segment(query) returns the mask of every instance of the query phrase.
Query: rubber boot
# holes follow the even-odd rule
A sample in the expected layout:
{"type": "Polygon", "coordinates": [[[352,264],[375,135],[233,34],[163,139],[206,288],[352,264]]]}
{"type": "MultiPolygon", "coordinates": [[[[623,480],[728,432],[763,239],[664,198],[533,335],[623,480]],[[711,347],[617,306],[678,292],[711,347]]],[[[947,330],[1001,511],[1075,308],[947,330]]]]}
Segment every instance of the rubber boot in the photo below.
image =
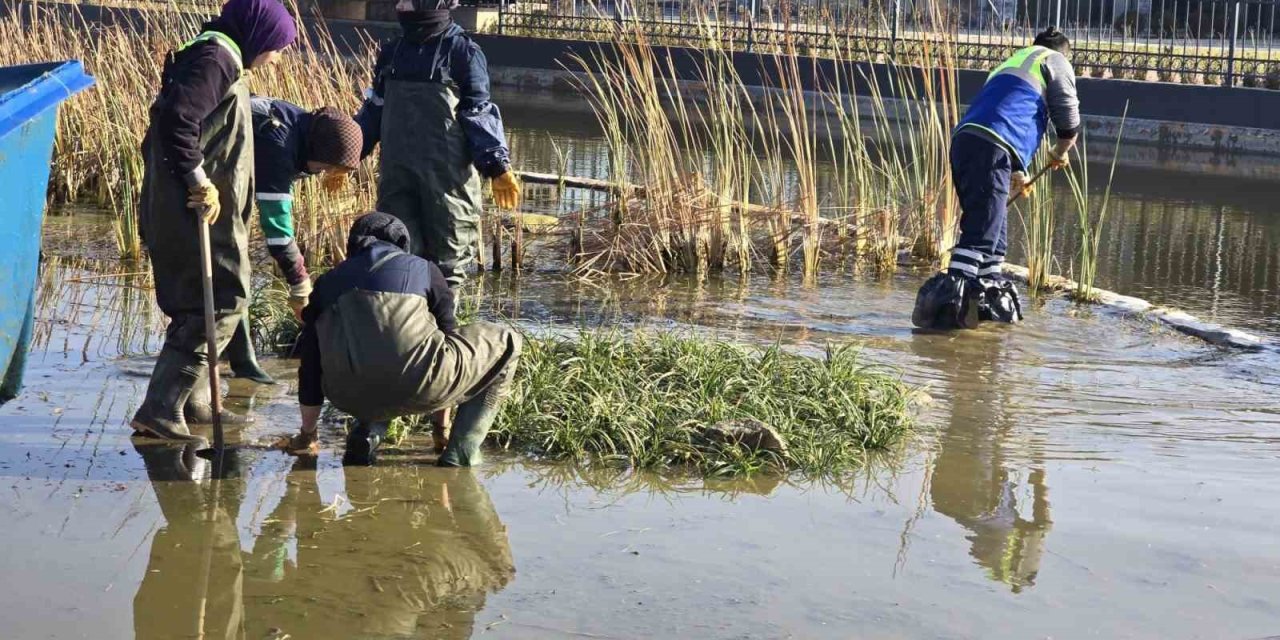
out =
{"type": "Polygon", "coordinates": [[[349,466],[367,466],[375,463],[377,450],[386,435],[389,425],[386,421],[365,422],[361,421],[349,432],[342,463],[349,466]]]}
{"type": "MultiPolygon", "coordinates": [[[[188,423],[195,425],[207,425],[213,423],[213,410],[208,375],[208,367],[203,367],[196,383],[189,395],[184,407],[184,414],[188,423]]],[[[253,423],[253,419],[230,411],[226,407],[224,402],[221,415],[221,421],[224,426],[242,426],[253,423]]]]}
{"type": "Polygon", "coordinates": [[[982,321],[997,321],[1007,323],[1016,323],[1022,321],[1023,317],[1018,291],[1013,283],[1003,278],[993,279],[984,278],[979,280],[983,295],[979,305],[979,316],[982,321]]]}
{"type": "Polygon", "coordinates": [[[277,382],[261,368],[256,358],[255,348],[251,338],[248,312],[243,317],[224,353],[234,377],[246,379],[265,385],[273,385],[277,382]]]}
{"type": "Polygon", "coordinates": [[[912,323],[919,328],[933,330],[973,329],[978,326],[980,319],[979,307],[982,296],[982,290],[976,279],[956,274],[943,272],[935,275],[925,282],[918,292],[912,315],[912,323]]]}
{"type": "Polygon", "coordinates": [[[481,446],[500,411],[502,401],[508,395],[517,362],[513,359],[485,391],[459,405],[455,414],[447,445],[437,461],[437,466],[448,467],[469,467],[482,462],[481,446]]]}
{"type": "Polygon", "coordinates": [[[193,442],[204,441],[201,437],[192,435],[184,418],[184,407],[204,368],[201,356],[191,352],[182,352],[166,345],[158,356],[143,403],[132,419],[131,426],[140,435],[175,441],[193,442]]]}

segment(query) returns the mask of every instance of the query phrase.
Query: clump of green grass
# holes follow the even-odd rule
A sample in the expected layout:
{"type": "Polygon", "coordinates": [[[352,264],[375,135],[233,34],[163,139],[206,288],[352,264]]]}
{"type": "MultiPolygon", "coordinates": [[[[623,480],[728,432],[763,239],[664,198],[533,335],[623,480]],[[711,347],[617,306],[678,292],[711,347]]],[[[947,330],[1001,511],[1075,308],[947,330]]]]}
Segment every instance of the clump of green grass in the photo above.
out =
{"type": "Polygon", "coordinates": [[[836,476],[861,466],[870,451],[890,448],[911,430],[913,390],[889,371],[863,361],[853,346],[830,347],[820,360],[795,354],[778,347],[752,348],[713,339],[664,335],[597,332],[566,338],[534,338],[526,341],[514,387],[491,436],[496,443],[512,450],[555,460],[618,464],[643,469],[692,468],[708,475],[739,475],[765,470],[794,471],[814,476],[836,476]],[[788,443],[784,454],[702,440],[701,431],[722,421],[752,419],[773,427],[788,443]]]}

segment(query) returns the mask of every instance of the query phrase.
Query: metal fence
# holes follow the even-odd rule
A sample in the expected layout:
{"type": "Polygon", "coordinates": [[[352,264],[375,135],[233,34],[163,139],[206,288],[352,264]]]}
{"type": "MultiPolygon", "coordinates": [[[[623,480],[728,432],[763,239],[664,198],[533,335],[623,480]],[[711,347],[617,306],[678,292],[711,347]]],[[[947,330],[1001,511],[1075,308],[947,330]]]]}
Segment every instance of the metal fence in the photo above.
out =
{"type": "Polygon", "coordinates": [[[623,26],[623,33],[642,32],[656,44],[701,47],[713,40],[732,49],[763,52],[793,50],[812,56],[919,62],[945,42],[959,67],[988,68],[1018,48],[1028,45],[1039,30],[1055,24],[1072,40],[1073,60],[1079,76],[1280,89],[1280,54],[1277,49],[1277,0],[771,0],[539,0],[501,4],[497,30],[502,34],[595,40],[610,39],[623,26]]]}

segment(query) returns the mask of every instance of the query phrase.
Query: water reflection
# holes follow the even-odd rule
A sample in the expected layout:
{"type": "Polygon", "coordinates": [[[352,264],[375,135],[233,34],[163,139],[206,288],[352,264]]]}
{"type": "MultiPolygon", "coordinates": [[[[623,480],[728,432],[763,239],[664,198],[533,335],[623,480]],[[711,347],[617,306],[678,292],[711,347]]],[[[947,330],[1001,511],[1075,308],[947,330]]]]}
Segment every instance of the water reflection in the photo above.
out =
{"type": "Polygon", "coordinates": [[[153,536],[147,570],[134,598],[134,629],[136,638],[244,638],[243,568],[234,517],[240,503],[238,465],[234,457],[223,468],[223,480],[213,481],[208,477],[212,466],[196,454],[196,445],[177,446],[134,442],[134,447],[143,459],[152,488],[165,520],[153,536]]]}
{"type": "Polygon", "coordinates": [[[396,637],[469,638],[489,593],[504,589],[516,573],[506,530],[486,492],[470,470],[427,467],[387,467],[347,470],[337,493],[325,485],[336,473],[298,460],[291,469],[280,469],[278,455],[268,454],[242,479],[235,464],[221,482],[210,481],[208,465],[188,448],[137,444],[165,521],[153,537],[148,568],[134,600],[136,637],[301,638],[326,637],[396,637]],[[248,544],[243,546],[237,519],[260,525],[249,529],[248,544]],[[248,487],[268,487],[267,495],[255,495],[248,487]]]}
{"type": "MultiPolygon", "coordinates": [[[[943,399],[950,405],[946,423],[939,436],[929,490],[934,510],[948,517],[968,530],[969,553],[992,580],[1008,585],[1014,594],[1034,585],[1039,570],[1044,541],[1052,525],[1042,448],[1035,438],[1017,430],[1017,403],[1005,378],[1018,375],[1018,368],[1008,367],[1004,331],[974,333],[964,361],[954,361],[942,378],[943,399]]],[[[921,334],[913,336],[912,349],[921,356],[942,355],[939,344],[945,337],[921,334]]]]}

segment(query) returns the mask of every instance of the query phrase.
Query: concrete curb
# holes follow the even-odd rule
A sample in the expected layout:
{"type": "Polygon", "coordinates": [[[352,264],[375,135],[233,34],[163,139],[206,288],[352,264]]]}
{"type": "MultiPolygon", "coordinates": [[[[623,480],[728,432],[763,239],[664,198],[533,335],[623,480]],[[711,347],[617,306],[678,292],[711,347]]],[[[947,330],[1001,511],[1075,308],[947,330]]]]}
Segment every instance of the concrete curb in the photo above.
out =
{"type": "MultiPolygon", "coordinates": [[[[1097,304],[1125,315],[1147,317],[1158,321],[1182,333],[1198,338],[1216,346],[1227,347],[1251,351],[1277,350],[1277,346],[1257,335],[1201,320],[1185,312],[1168,307],[1162,307],[1142,299],[1096,288],[1099,298],[1097,304]]],[[[1072,292],[1079,288],[1079,284],[1073,280],[1059,276],[1049,276],[1047,288],[1055,292],[1072,292]]],[[[1024,284],[1028,283],[1029,270],[1021,265],[1004,264],[1004,273],[1024,284]]]]}

